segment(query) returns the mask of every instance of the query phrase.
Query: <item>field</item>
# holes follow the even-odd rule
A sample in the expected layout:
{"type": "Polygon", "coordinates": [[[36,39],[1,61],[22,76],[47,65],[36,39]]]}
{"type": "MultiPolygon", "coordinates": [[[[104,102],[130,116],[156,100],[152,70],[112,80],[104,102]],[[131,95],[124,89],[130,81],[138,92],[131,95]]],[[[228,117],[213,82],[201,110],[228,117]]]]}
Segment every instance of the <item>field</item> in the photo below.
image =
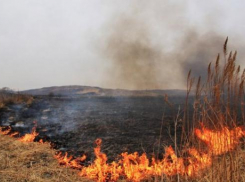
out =
{"type": "Polygon", "coordinates": [[[78,96],[64,97],[52,95],[35,97],[31,102],[12,102],[8,104],[4,103],[0,112],[0,120],[4,130],[11,126],[12,132],[19,131],[18,137],[36,130],[39,134],[34,141],[51,141],[51,147],[62,152],[55,156],[61,164],[67,167],[79,168],[79,175],[97,181],[113,181],[124,180],[136,182],[147,180],[152,181],[185,181],[220,182],[227,181],[236,182],[245,181],[245,160],[244,147],[245,129],[244,125],[245,121],[244,94],[245,71],[235,64],[236,58],[236,53],[230,52],[228,57],[226,48],[228,39],[227,38],[223,48],[224,62],[220,64],[220,55],[218,55],[215,64],[209,64],[207,71],[207,80],[202,81],[200,76],[196,81],[191,75],[191,69],[187,76],[187,86],[186,97],[130,97],[98,97],[92,96],[84,97],[78,96]],[[86,157],[77,157],[85,154],[86,157]]]}
{"type": "MultiPolygon", "coordinates": [[[[94,141],[99,138],[103,139],[103,150],[108,154],[109,158],[114,158],[119,154],[123,152],[146,152],[152,155],[163,151],[163,144],[168,145],[173,143],[170,136],[173,136],[173,115],[176,110],[167,105],[162,97],[102,97],[80,98],[52,98],[41,96],[43,97],[37,97],[31,105],[19,104],[9,106],[2,110],[0,117],[2,126],[11,126],[14,130],[18,131],[22,134],[30,132],[33,126],[33,121],[37,121],[37,131],[39,134],[39,138],[52,142],[55,148],[63,151],[67,151],[72,154],[80,154],[85,153],[90,157],[93,153],[94,141]]],[[[183,106],[184,97],[174,97],[170,99],[177,105],[183,106]]]]}

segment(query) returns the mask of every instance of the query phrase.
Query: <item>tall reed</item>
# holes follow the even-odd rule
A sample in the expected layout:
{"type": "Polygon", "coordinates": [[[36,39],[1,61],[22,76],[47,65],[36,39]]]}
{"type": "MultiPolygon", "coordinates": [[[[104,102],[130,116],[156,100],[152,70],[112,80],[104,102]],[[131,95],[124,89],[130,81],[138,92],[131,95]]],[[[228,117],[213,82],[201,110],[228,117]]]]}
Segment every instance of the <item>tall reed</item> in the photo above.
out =
{"type": "MultiPolygon", "coordinates": [[[[245,70],[241,71],[241,67],[236,64],[237,52],[228,52],[227,46],[228,42],[228,36],[223,47],[223,61],[219,53],[214,63],[212,62],[208,65],[206,81],[200,77],[194,82],[195,78],[191,77],[191,70],[187,76],[187,93],[185,103],[183,121],[182,126],[181,143],[179,155],[185,157],[186,157],[184,151],[185,147],[193,146],[199,149],[199,151],[205,151],[205,145],[199,140],[195,138],[194,129],[200,127],[200,124],[210,129],[218,131],[225,127],[232,128],[243,125],[245,124],[244,92],[245,70]],[[194,101],[190,102],[190,94],[194,94],[194,101]]],[[[241,144],[239,147],[225,155],[216,156],[212,165],[209,169],[206,170],[204,175],[197,176],[196,179],[191,179],[186,177],[183,181],[210,181],[215,182],[232,181],[236,182],[245,181],[245,154],[244,149],[241,144]]]]}

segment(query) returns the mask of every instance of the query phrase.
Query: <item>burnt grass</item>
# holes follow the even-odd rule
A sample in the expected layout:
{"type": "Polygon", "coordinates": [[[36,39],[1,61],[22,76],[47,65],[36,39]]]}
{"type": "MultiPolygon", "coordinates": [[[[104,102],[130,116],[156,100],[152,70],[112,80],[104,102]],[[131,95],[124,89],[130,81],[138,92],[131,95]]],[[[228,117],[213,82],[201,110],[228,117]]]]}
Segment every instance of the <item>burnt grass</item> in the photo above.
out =
{"type": "MultiPolygon", "coordinates": [[[[165,102],[163,97],[72,97],[59,97],[37,96],[31,105],[21,104],[14,104],[7,106],[0,111],[0,122],[1,126],[11,126],[14,131],[19,131],[21,135],[31,132],[35,120],[37,123],[37,131],[39,135],[36,140],[42,139],[51,142],[54,148],[63,152],[67,152],[72,155],[79,156],[85,153],[88,157],[88,162],[94,159],[93,149],[95,146],[94,141],[98,138],[102,138],[102,152],[107,154],[109,161],[113,159],[117,159],[122,152],[126,152],[130,153],[135,152],[141,153],[145,152],[150,156],[155,155],[163,156],[160,154],[164,151],[164,146],[173,145],[172,137],[174,136],[174,124],[173,120],[175,119],[178,107],[183,107],[185,97],[171,97],[169,100],[174,103],[174,107],[170,107],[165,102]]],[[[178,137],[181,130],[181,121],[177,128],[178,137]]]]}

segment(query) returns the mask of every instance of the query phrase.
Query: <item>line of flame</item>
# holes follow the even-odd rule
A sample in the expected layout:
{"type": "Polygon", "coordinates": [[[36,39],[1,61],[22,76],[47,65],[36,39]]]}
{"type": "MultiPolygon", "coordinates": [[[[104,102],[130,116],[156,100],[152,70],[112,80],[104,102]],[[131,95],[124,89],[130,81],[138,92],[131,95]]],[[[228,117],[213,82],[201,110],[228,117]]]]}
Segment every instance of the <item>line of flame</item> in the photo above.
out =
{"type": "MultiPolygon", "coordinates": [[[[155,176],[168,175],[166,176],[180,175],[195,176],[202,172],[203,170],[212,165],[212,157],[214,156],[221,155],[234,150],[239,144],[241,138],[245,136],[245,131],[240,127],[236,127],[232,129],[225,127],[218,131],[207,129],[202,124],[200,129],[195,128],[194,132],[197,138],[206,144],[208,152],[201,152],[195,148],[187,149],[188,157],[178,157],[171,146],[165,148],[165,152],[162,160],[158,160],[153,157],[149,160],[145,152],[141,156],[137,152],[130,154],[122,152],[120,161],[114,161],[110,163],[107,163],[107,155],[101,152],[102,139],[98,139],[94,142],[98,145],[94,148],[94,151],[96,158],[92,164],[86,167],[80,164],[87,159],[85,155],[78,158],[71,156],[68,157],[68,153],[63,154],[59,152],[55,157],[61,165],[78,169],[80,170],[79,175],[99,182],[110,181],[116,181],[121,177],[123,177],[130,181],[137,182],[155,176]]],[[[38,134],[35,126],[30,134],[26,134],[17,140],[24,142],[33,142],[35,138],[38,134]]],[[[18,132],[11,133],[11,127],[4,131],[0,126],[0,133],[4,135],[8,135],[12,136],[18,134],[18,132]]],[[[40,143],[44,143],[41,140],[40,143]]]]}
{"type": "Polygon", "coordinates": [[[178,157],[175,152],[171,146],[165,148],[165,152],[164,156],[162,160],[157,160],[153,157],[150,161],[144,152],[141,156],[136,152],[132,154],[124,153],[121,154],[122,159],[117,162],[107,163],[107,155],[101,152],[101,139],[96,140],[97,147],[95,147],[94,151],[96,158],[94,162],[90,166],[82,168],[80,175],[88,178],[94,180],[101,182],[108,181],[117,181],[120,176],[124,176],[127,180],[136,182],[155,176],[168,175],[166,176],[180,175],[195,176],[202,172],[203,170],[212,165],[212,157],[219,155],[224,154],[235,149],[238,145],[241,137],[245,136],[245,131],[240,127],[236,127],[230,130],[226,127],[222,128],[220,131],[216,131],[208,129],[203,126],[202,125],[201,129],[195,129],[195,136],[206,144],[208,149],[206,153],[198,151],[196,148],[192,148],[188,149],[188,157],[178,157]]]}

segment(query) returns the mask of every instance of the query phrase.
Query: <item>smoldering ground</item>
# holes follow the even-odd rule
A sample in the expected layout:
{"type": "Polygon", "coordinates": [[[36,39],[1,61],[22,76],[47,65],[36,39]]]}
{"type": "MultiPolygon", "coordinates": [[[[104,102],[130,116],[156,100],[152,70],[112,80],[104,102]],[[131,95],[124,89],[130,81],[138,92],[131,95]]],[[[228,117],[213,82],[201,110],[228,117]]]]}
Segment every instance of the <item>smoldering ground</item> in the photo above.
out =
{"type": "MultiPolygon", "coordinates": [[[[178,6],[171,4],[170,9],[163,8],[163,13],[156,13],[158,17],[149,15],[152,10],[146,6],[150,4],[148,2],[140,6],[141,10],[139,13],[139,7],[132,7],[133,10],[123,14],[117,15],[106,24],[103,39],[103,45],[100,49],[101,56],[106,60],[109,66],[107,68],[104,85],[109,85],[115,88],[140,89],[167,89],[180,88],[185,89],[185,85],[188,72],[191,68],[193,77],[197,77],[201,76],[203,81],[206,79],[208,64],[216,59],[219,52],[222,59],[222,48],[227,35],[218,33],[214,30],[202,30],[198,27],[192,26],[185,17],[181,17],[180,14],[185,14],[185,5],[178,6]],[[162,31],[159,35],[159,30],[162,31]],[[169,41],[170,36],[172,40],[169,41]]],[[[244,47],[244,42],[237,41],[229,44],[232,50],[238,47],[244,47]]],[[[153,10],[160,12],[156,8],[153,10]]],[[[245,57],[241,54],[240,58],[245,57]]]]}

